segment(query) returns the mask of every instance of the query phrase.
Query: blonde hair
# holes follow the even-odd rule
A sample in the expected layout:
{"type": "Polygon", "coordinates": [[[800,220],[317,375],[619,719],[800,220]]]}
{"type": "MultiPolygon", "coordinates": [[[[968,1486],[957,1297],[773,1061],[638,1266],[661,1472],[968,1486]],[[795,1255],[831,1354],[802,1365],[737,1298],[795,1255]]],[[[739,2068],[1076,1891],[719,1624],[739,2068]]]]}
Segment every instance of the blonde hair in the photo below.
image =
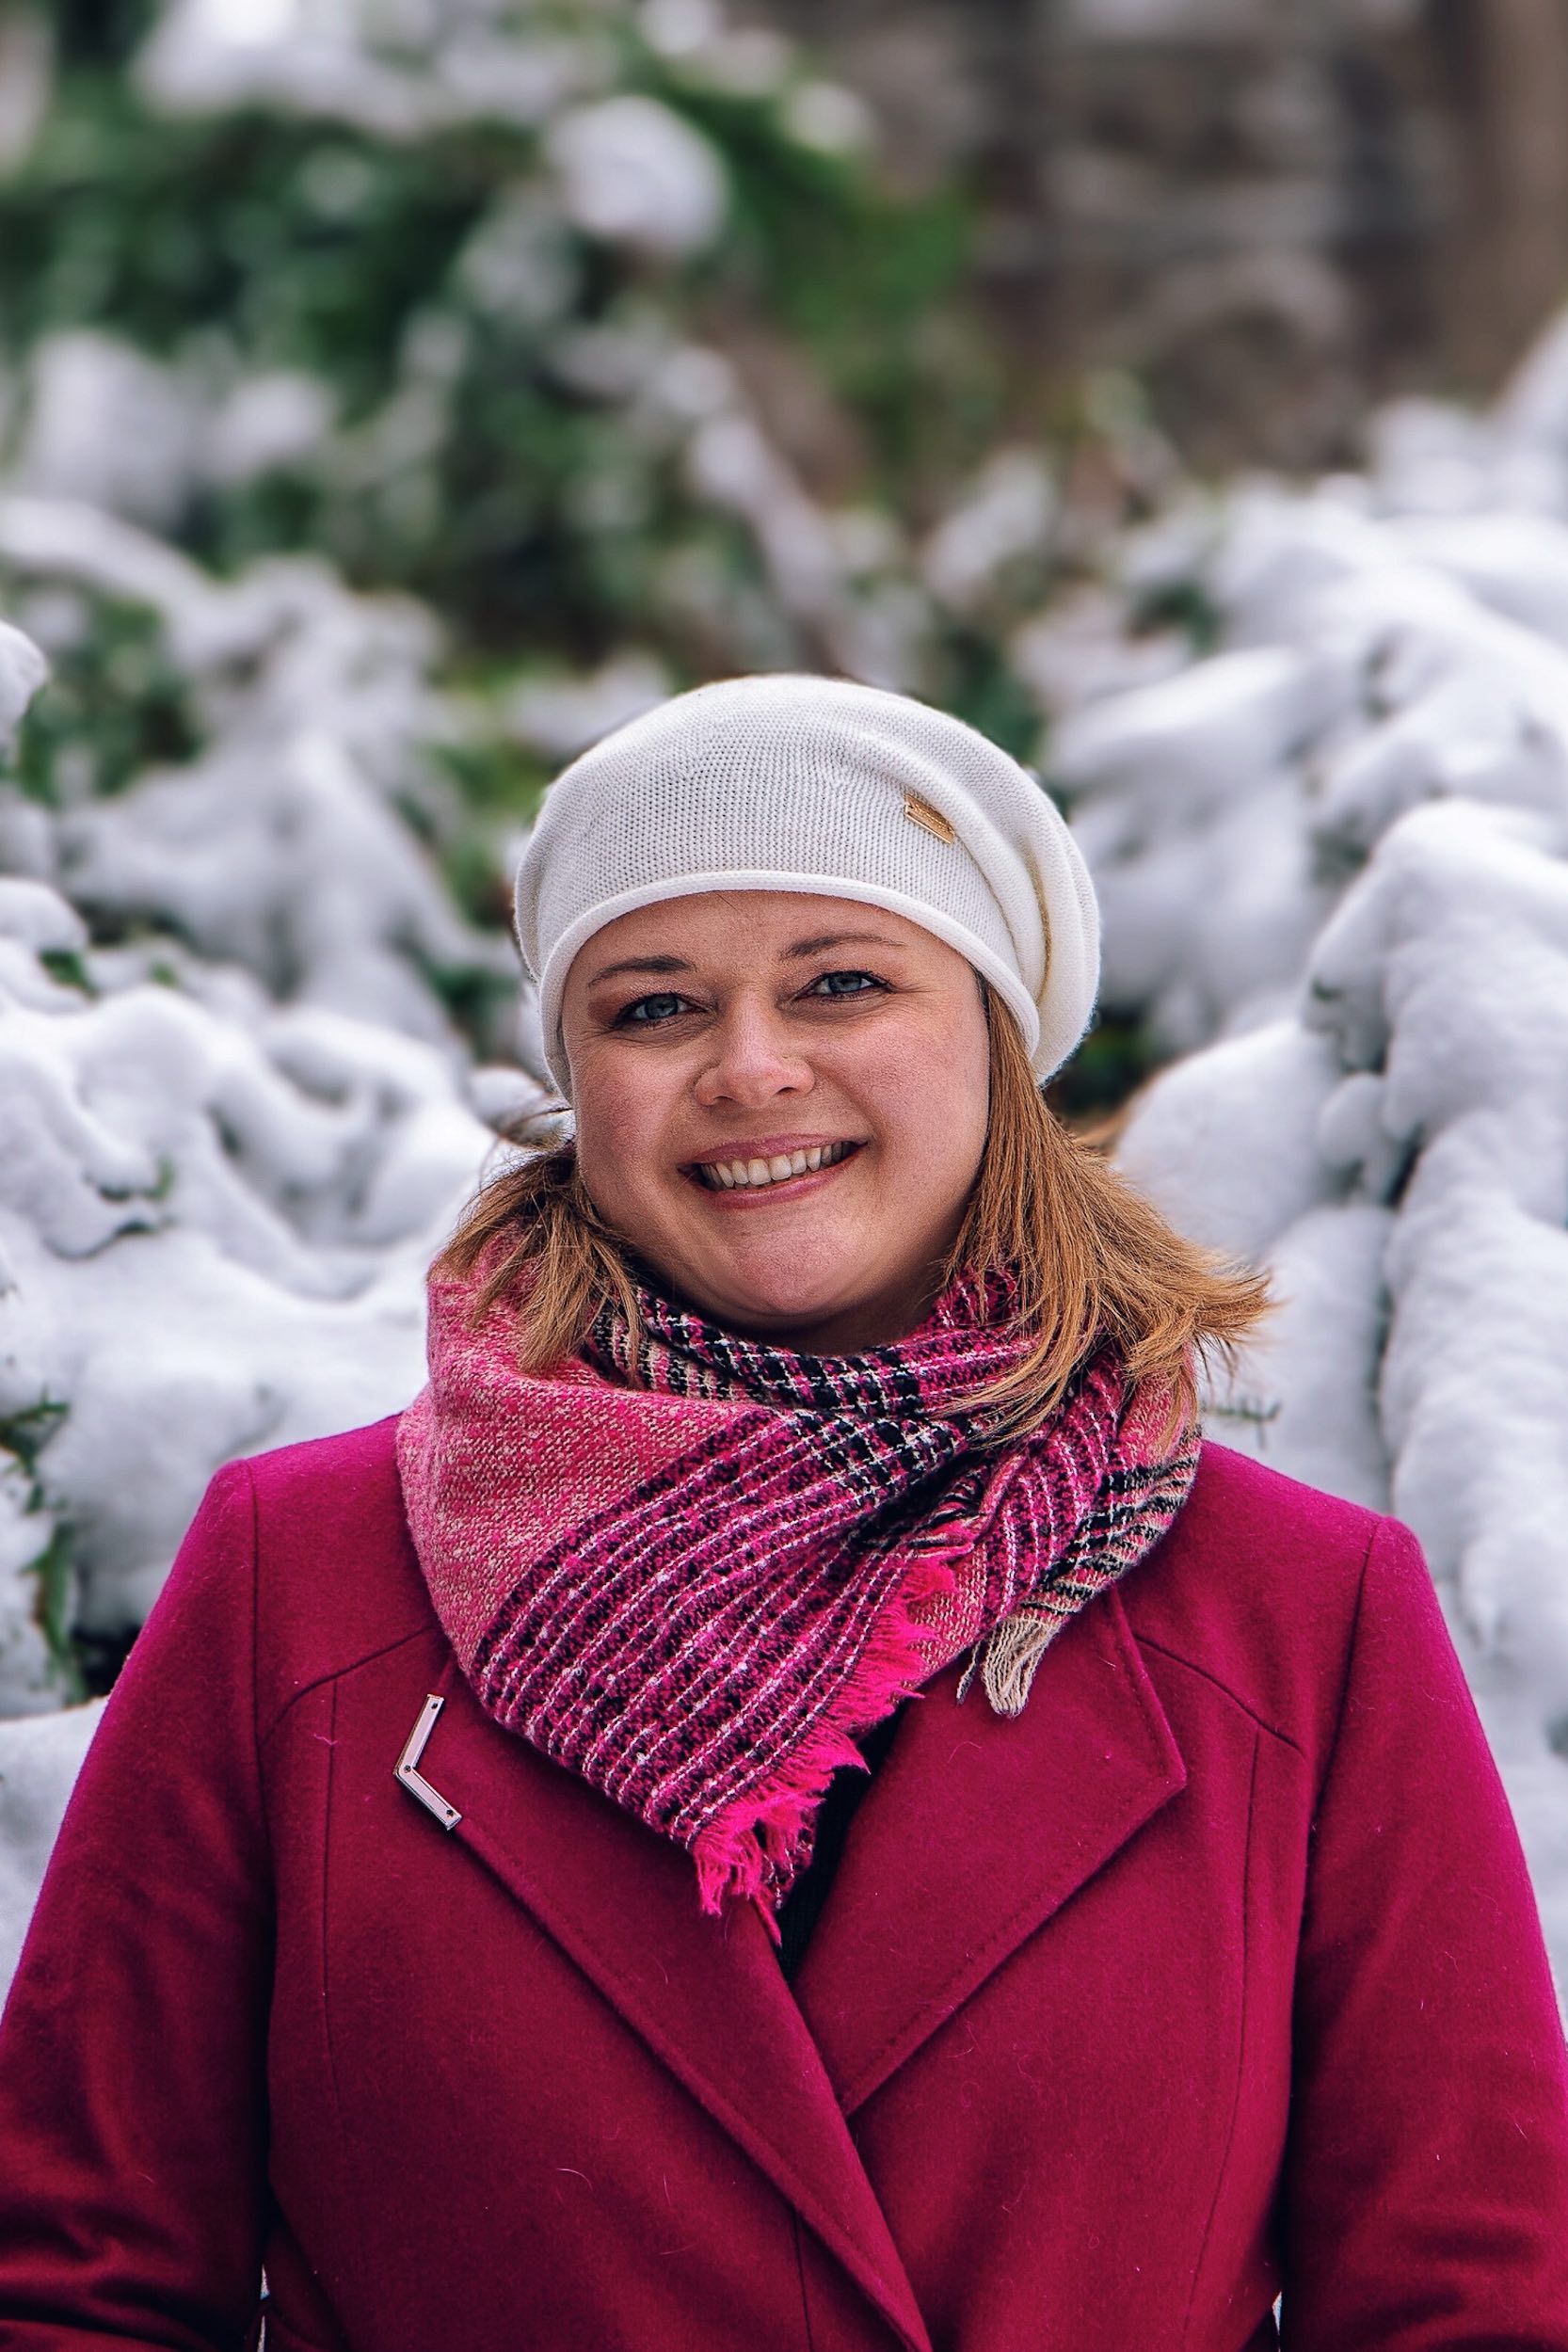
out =
{"type": "MultiPolygon", "coordinates": [[[[1103,1337],[1116,1343],[1132,1384],[1149,1381],[1170,1390],[1173,1422],[1196,1410],[1195,1358],[1208,1352],[1228,1357],[1268,1308],[1266,1277],[1224,1261],[1182,1237],[1114,1169],[1092,1142],[1065,1128],[1044,1100],[1016,1020],[1000,1000],[982,983],[990,1044],[990,1099],[986,1144],[965,1219],[935,1282],[936,1291],[965,1271],[1009,1270],[1016,1283],[1016,1319],[1033,1342],[1010,1371],[967,1401],[993,1415],[999,1434],[1026,1433],[1050,1416],[1088,1348],[1103,1337]]],[[[436,1273],[469,1280],[484,1266],[474,1317],[527,1279],[527,1312],[519,1316],[519,1357],[523,1370],[541,1371],[571,1356],[607,1299],[638,1329],[635,1282],[619,1238],[599,1214],[584,1184],[570,1144],[536,1149],[484,1187],[436,1264],[436,1273]]]]}

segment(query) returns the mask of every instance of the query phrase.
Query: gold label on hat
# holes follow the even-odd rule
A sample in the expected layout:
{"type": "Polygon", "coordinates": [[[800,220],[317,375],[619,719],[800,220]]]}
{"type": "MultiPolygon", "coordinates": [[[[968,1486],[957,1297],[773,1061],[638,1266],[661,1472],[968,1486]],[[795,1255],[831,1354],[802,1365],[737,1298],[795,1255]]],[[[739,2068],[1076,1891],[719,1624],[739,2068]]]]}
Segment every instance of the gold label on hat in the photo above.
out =
{"type": "Polygon", "coordinates": [[[913,794],[905,794],[903,804],[903,814],[942,841],[951,843],[956,840],[955,829],[945,816],[924,800],[913,794]]]}

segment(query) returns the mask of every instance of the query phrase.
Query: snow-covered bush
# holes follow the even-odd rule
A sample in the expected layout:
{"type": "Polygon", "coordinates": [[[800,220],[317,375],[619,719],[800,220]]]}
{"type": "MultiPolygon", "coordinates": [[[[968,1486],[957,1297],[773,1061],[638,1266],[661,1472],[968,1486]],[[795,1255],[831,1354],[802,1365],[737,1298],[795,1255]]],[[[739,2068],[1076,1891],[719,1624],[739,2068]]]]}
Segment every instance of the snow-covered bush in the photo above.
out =
{"type": "Polygon", "coordinates": [[[109,95],[98,57],[79,68],[68,41],[49,103],[0,187],[0,427],[13,488],[108,507],[225,568],[265,552],[311,549],[363,583],[400,586],[433,601],[455,631],[454,662],[476,694],[640,650],[677,683],[759,664],[828,665],[912,684],[942,652],[940,614],[907,588],[903,535],[856,529],[863,484],[889,469],[902,479],[979,454],[984,381],[962,338],[926,333],[960,255],[952,203],[893,201],[866,160],[859,110],[776,37],[731,28],[712,0],[587,0],[394,10],[363,5],[240,13],[201,0],[166,0],[109,95]]]}
{"type": "Polygon", "coordinates": [[[1198,615],[1214,650],[1169,674],[1115,689],[1117,632],[1106,628],[1097,687],[1061,718],[1052,756],[1106,901],[1109,1002],[1192,1050],[1144,1090],[1119,1144],[1122,1162],[1180,1223],[1212,1244],[1272,1265],[1281,1305],[1272,1324],[1209,1401],[1216,1432],[1279,1466],[1404,1516],[1423,1540],[1514,1799],[1559,1963],[1568,1963],[1568,337],[1557,333],[1491,420],[1411,408],[1382,419],[1368,472],[1294,492],[1260,484],[1184,509],[1121,552],[1119,591],[1128,676],[1146,659],[1136,616],[1198,615]]]}
{"type": "MultiPolygon", "coordinates": [[[[210,1471],[238,1450],[371,1417],[404,1401],[421,1376],[423,1267],[493,1144],[491,1115],[543,1097],[520,1068],[500,1080],[479,1074],[431,976],[467,971],[516,992],[509,949],[462,921],[390,796],[413,675],[407,657],[387,713],[382,616],[314,574],[212,585],[167,551],[81,514],[0,504],[0,543],[20,608],[52,625],[68,658],[92,595],[151,616],[205,733],[193,757],[105,792],[90,732],[35,745],[31,789],[0,791],[0,1439],[8,1579],[0,1628],[0,1713],[58,1702],[84,1642],[115,1642],[139,1624],[210,1471]]],[[[42,668],[12,657],[22,686],[42,668]]]]}

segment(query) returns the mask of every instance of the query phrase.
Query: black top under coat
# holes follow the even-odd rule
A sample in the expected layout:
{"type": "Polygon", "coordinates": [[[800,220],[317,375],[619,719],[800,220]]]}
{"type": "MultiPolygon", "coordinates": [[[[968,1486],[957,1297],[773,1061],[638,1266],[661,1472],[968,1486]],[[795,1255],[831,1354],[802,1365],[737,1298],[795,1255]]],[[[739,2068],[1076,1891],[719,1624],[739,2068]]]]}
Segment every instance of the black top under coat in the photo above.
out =
{"type": "Polygon", "coordinates": [[[791,1889],[778,1912],[780,1965],[787,1979],[793,1979],[824,1909],[841,1861],[853,1819],[874,1777],[890,1751],[903,1710],[902,1706],[857,1742],[868,1768],[863,1772],[847,1766],[837,1770],[818,1811],[811,1859],[791,1889]]]}

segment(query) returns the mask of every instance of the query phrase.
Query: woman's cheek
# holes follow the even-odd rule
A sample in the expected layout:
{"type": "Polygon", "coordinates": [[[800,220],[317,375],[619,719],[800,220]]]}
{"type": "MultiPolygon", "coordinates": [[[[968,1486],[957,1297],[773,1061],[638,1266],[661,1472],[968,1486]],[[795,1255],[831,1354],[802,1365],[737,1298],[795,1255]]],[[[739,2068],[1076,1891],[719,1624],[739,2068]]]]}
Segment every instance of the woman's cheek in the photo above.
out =
{"type": "Polygon", "coordinates": [[[978,1070],[970,1066],[974,1057],[967,1037],[927,1036],[889,1056],[862,1092],[888,1160],[952,1179],[972,1180],[984,1146],[987,1126],[988,1067],[983,1054],[978,1070]]]}
{"type": "Polygon", "coordinates": [[[656,1141],[660,1127],[656,1096],[641,1077],[629,1083],[587,1059],[578,1091],[577,1141],[584,1178],[595,1202],[613,1218],[632,1211],[639,1197],[652,1187],[660,1162],[656,1141]]]}

